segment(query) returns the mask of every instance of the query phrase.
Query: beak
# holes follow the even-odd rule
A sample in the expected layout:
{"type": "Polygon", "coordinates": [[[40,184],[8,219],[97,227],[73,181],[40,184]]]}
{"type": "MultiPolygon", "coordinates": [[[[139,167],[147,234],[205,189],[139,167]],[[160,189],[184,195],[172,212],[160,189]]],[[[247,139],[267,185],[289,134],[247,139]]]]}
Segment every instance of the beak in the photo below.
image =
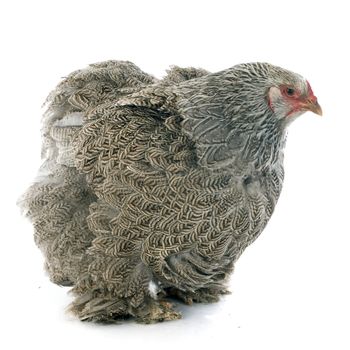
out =
{"type": "Polygon", "coordinates": [[[307,103],[305,105],[305,109],[310,111],[320,116],[322,116],[322,109],[320,105],[318,104],[317,99],[313,100],[307,100],[307,103]]]}

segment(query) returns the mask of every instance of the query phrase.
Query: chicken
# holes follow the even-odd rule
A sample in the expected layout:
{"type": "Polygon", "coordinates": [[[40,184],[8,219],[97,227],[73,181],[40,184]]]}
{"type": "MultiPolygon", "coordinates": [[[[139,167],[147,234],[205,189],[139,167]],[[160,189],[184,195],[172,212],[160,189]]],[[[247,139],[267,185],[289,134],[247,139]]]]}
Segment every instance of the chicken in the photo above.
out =
{"type": "Polygon", "coordinates": [[[123,61],[107,61],[73,72],[49,95],[42,130],[43,141],[42,152],[43,163],[35,180],[20,200],[20,205],[34,225],[36,243],[45,256],[47,271],[53,283],[71,287],[75,298],[69,309],[81,319],[110,322],[130,317],[145,323],[176,319],[182,317],[166,297],[171,296],[190,304],[194,302],[214,302],[227,292],[227,280],[239,256],[261,233],[272,214],[281,191],[283,179],[283,153],[287,126],[304,112],[311,111],[321,115],[321,109],[307,80],[297,74],[266,63],[241,64],[214,74],[201,69],[172,67],[162,81],[150,76],[131,63],[123,61]]]}

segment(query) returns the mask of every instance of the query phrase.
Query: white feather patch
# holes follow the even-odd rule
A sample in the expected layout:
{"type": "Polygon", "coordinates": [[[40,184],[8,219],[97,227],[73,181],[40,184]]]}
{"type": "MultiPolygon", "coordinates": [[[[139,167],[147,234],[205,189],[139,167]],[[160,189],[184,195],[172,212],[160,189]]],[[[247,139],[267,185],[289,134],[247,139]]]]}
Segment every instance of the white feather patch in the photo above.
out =
{"type": "Polygon", "coordinates": [[[159,289],[156,283],[155,282],[151,280],[149,283],[148,288],[150,296],[154,299],[157,299],[157,295],[159,291],[159,289]]]}
{"type": "Polygon", "coordinates": [[[76,126],[80,126],[84,123],[83,122],[84,113],[80,112],[76,112],[68,114],[65,117],[55,122],[54,125],[59,127],[76,126]]]}

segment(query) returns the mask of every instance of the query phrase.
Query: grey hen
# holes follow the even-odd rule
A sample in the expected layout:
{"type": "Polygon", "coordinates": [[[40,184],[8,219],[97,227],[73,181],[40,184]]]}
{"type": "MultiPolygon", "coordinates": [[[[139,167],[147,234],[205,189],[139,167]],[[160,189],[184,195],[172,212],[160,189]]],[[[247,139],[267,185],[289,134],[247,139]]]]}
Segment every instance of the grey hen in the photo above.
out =
{"type": "Polygon", "coordinates": [[[242,64],[214,74],[201,69],[173,67],[164,79],[158,80],[142,71],[130,62],[110,61],[91,65],[86,69],[74,72],[61,82],[48,98],[42,129],[43,139],[42,156],[44,161],[34,182],[20,200],[20,204],[34,225],[36,242],[46,258],[46,267],[52,281],[60,285],[72,285],[75,297],[71,309],[81,320],[112,321],[131,316],[144,323],[180,318],[166,296],[178,297],[187,303],[217,301],[220,295],[226,293],[226,284],[235,262],[247,246],[255,240],[267,224],[280,194],[283,178],[283,152],[286,130],[290,122],[308,109],[320,115],[321,110],[308,82],[297,74],[266,63],[242,64]]]}

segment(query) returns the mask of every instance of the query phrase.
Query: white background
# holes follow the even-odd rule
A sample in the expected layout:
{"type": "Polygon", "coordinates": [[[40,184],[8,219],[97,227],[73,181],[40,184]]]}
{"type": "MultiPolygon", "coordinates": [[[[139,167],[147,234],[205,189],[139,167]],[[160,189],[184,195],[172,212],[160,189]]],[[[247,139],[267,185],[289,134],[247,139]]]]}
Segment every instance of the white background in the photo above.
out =
{"type": "Polygon", "coordinates": [[[93,349],[133,349],[137,346],[147,349],[190,347],[203,349],[228,347],[234,349],[350,349],[350,291],[349,282],[350,257],[349,124],[350,64],[349,45],[350,28],[347,1],[197,1],[3,1],[0,9],[1,61],[1,111],[0,116],[1,148],[1,286],[1,349],[68,349],[72,348],[93,349]],[[324,112],[323,118],[307,113],[290,127],[285,159],[286,177],[283,192],[273,217],[263,234],[241,257],[231,280],[232,293],[217,304],[183,307],[184,320],[147,326],[130,323],[118,326],[105,326],[79,322],[63,312],[70,300],[66,289],[51,284],[43,273],[41,252],[33,244],[31,224],[20,216],[15,201],[33,178],[40,163],[40,107],[49,92],[63,76],[90,63],[109,59],[126,59],[134,62],[146,71],[160,77],[171,64],[200,67],[216,72],[241,62],[267,61],[300,73],[309,80],[324,112]]]}

